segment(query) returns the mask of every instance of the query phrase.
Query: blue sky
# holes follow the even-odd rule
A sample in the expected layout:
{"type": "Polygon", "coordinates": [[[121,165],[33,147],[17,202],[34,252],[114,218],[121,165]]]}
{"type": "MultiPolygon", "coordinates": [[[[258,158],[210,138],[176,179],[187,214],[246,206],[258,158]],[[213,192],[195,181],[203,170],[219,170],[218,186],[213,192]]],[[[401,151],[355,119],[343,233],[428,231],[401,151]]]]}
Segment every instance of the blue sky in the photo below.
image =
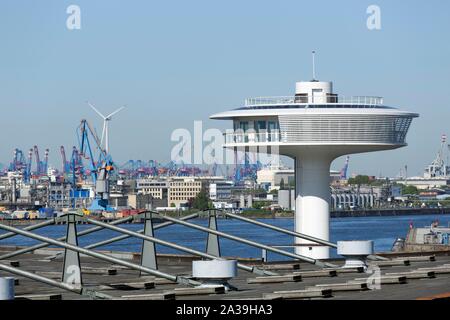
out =
{"type": "MultiPolygon", "coordinates": [[[[47,147],[51,149],[51,163],[59,167],[59,145],[65,145],[67,150],[76,143],[75,129],[82,118],[87,118],[100,130],[101,122],[84,102],[89,99],[105,113],[125,104],[129,107],[111,123],[111,153],[118,163],[133,159],[153,159],[167,163],[174,143],[170,141],[171,132],[178,127],[193,130],[193,120],[203,120],[205,127],[227,128],[230,123],[207,120],[210,114],[240,106],[246,97],[293,94],[295,81],[311,79],[310,50],[317,50],[317,77],[321,80],[333,80],[336,93],[347,95],[383,95],[387,104],[420,113],[421,117],[415,120],[408,136],[409,146],[400,150],[351,156],[350,173],[358,172],[376,175],[396,175],[404,165],[408,165],[410,175],[420,174],[424,166],[433,160],[439,146],[441,133],[450,134],[448,123],[450,116],[450,43],[448,39],[450,28],[450,2],[446,0],[416,1],[366,1],[362,0],[326,1],[118,1],[53,0],[31,1],[0,1],[0,107],[2,118],[0,141],[0,162],[8,163],[16,146],[25,151],[37,143],[42,151],[47,147]],[[382,30],[370,32],[366,27],[366,9],[371,3],[381,7],[382,30]],[[81,30],[69,31],[66,27],[66,9],[71,3],[81,7],[81,30]]],[[[340,169],[344,159],[340,157],[333,166],[340,169]]]]}

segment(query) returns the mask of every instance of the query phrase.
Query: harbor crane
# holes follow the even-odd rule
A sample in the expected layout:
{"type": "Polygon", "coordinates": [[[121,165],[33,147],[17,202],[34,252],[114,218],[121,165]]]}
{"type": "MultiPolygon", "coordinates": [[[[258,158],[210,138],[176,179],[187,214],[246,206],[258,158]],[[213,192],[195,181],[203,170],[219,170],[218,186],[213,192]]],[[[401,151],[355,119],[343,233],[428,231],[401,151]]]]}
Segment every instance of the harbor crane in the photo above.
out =
{"type": "Polygon", "coordinates": [[[448,164],[448,160],[446,164],[444,153],[447,140],[447,137],[444,133],[441,137],[441,144],[438,152],[435,159],[432,162],[432,163],[425,168],[424,177],[425,178],[446,177],[449,175],[450,171],[450,167],[448,164]]]}
{"type": "Polygon", "coordinates": [[[83,119],[77,131],[80,145],[78,152],[81,158],[88,160],[90,168],[90,174],[95,185],[95,198],[89,209],[94,211],[99,210],[109,210],[108,206],[109,194],[109,177],[114,169],[114,164],[111,156],[102,146],[101,142],[92,126],[88,122],[87,120],[83,119]]]}
{"type": "Polygon", "coordinates": [[[347,155],[346,160],[344,166],[341,170],[340,173],[340,178],[343,179],[347,179],[348,173],[349,161],[350,157],[348,156],[347,155]]]}

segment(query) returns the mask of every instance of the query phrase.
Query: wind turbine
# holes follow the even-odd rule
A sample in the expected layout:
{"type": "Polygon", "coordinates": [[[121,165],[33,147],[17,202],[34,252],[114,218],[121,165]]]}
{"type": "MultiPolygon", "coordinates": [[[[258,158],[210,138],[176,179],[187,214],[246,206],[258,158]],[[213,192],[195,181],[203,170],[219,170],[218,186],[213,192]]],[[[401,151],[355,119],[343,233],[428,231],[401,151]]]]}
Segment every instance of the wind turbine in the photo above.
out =
{"type": "Polygon", "coordinates": [[[104,149],[107,154],[109,154],[109,137],[108,124],[112,119],[112,117],[121,111],[125,108],[124,106],[118,109],[110,114],[106,116],[101,113],[97,108],[88,101],[87,100],[88,105],[104,120],[102,134],[100,143],[102,144],[100,145],[104,145],[104,149]]]}

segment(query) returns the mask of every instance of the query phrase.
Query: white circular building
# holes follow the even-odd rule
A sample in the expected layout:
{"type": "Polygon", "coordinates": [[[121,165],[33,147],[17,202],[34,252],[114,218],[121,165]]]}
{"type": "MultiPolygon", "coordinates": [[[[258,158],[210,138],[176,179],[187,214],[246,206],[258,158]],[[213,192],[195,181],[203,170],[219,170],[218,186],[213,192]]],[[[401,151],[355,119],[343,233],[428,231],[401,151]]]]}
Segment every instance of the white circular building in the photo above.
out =
{"type": "MultiPolygon", "coordinates": [[[[233,131],[225,133],[225,147],[242,150],[277,150],[280,154],[295,158],[296,196],[295,231],[329,241],[330,165],[333,160],[343,155],[400,148],[406,146],[405,138],[413,118],[419,115],[384,105],[382,97],[368,97],[364,96],[344,97],[333,93],[332,82],[321,82],[313,80],[308,82],[297,82],[295,96],[285,97],[264,97],[247,99],[244,107],[230,111],[212,115],[210,119],[233,120],[233,131]]],[[[297,239],[296,253],[317,259],[329,259],[329,248],[305,240],[297,239]]]]}

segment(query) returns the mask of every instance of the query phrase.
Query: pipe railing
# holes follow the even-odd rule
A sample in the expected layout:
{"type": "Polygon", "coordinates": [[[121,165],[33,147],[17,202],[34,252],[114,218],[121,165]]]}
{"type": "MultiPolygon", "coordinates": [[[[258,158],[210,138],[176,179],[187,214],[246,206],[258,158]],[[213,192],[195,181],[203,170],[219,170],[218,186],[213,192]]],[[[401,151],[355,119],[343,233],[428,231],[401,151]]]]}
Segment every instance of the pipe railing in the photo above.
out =
{"type": "MultiPolygon", "coordinates": [[[[23,248],[0,256],[0,260],[8,259],[19,255],[27,253],[50,246],[50,244],[46,243],[42,243],[31,246],[23,248]]],[[[86,235],[102,230],[103,228],[98,227],[94,227],[77,233],[77,236],[82,236],[86,235]]],[[[121,224],[130,221],[134,219],[134,217],[130,216],[131,217],[127,217],[111,222],[112,225],[121,224]]],[[[66,237],[61,237],[56,239],[56,240],[61,241],[65,241],[66,237]]],[[[26,231],[26,228],[22,229],[26,231]]]]}
{"type": "Polygon", "coordinates": [[[292,96],[284,96],[262,97],[249,98],[245,100],[245,107],[262,106],[285,105],[297,105],[320,104],[339,104],[369,106],[380,106],[384,104],[384,100],[383,97],[371,96],[357,96],[325,95],[292,96]]]}
{"type": "MultiPolygon", "coordinates": [[[[92,224],[104,227],[104,228],[129,235],[131,237],[135,237],[161,245],[165,246],[197,256],[203,257],[203,258],[215,260],[215,259],[220,260],[226,260],[226,259],[209,254],[193,249],[163,240],[153,237],[145,235],[118,227],[109,225],[103,222],[91,219],[86,219],[86,221],[92,224]]],[[[250,267],[239,263],[238,262],[237,267],[243,270],[250,272],[255,272],[254,267],[250,267]]]]}
{"type": "MultiPolygon", "coordinates": [[[[133,236],[127,234],[123,234],[123,235],[118,236],[85,246],[86,249],[92,249],[100,247],[111,244],[112,243],[124,240],[129,238],[133,236]]],[[[157,224],[152,228],[155,230],[160,229],[175,224],[172,222],[164,222],[166,223],[161,223],[157,224]]],[[[181,218],[183,220],[188,220],[193,219],[198,217],[199,216],[198,212],[181,218]]],[[[49,259],[53,260],[63,255],[62,251],[61,253],[58,253],[53,256],[49,257],[49,259]]],[[[88,230],[93,230],[95,229],[100,230],[104,228],[102,227],[95,227],[91,229],[88,230]]],[[[144,233],[144,229],[142,229],[135,232],[142,234],[144,233]]],[[[86,234],[88,233],[86,233],[81,232],[76,235],[81,236],[86,234]]],[[[112,225],[112,223],[109,224],[112,225]]]]}
{"type": "Polygon", "coordinates": [[[156,212],[149,211],[157,217],[188,227],[202,231],[212,234],[251,246],[269,251],[292,258],[303,261],[323,267],[336,267],[335,265],[328,263],[315,259],[301,255],[282,250],[266,245],[239,237],[223,232],[215,230],[178,219],[166,216],[161,215],[156,212]]]}
{"type": "Polygon", "coordinates": [[[74,245],[43,236],[27,231],[17,228],[0,224],[0,228],[7,231],[17,233],[17,234],[53,245],[74,251],[88,256],[133,269],[156,276],[164,278],[174,282],[187,285],[196,286],[201,283],[184,277],[172,275],[158,270],[152,269],[126,261],[101,253],[87,249],[74,245]]]}
{"type": "MultiPolygon", "coordinates": [[[[30,231],[41,228],[51,225],[54,225],[55,223],[55,219],[53,218],[48,220],[47,220],[34,225],[26,226],[28,227],[23,228],[23,230],[30,231]]],[[[0,235],[0,241],[18,235],[12,232],[8,232],[10,233],[5,233],[0,235]]]]}
{"type": "MultiPolygon", "coordinates": [[[[332,242],[315,237],[293,231],[261,222],[253,219],[248,218],[231,213],[227,212],[228,211],[218,209],[217,211],[222,212],[225,216],[246,222],[256,225],[292,236],[298,238],[327,246],[334,249],[338,248],[337,244],[332,242]]],[[[390,260],[386,258],[376,255],[369,255],[368,258],[374,260],[390,260]]],[[[288,246],[291,247],[296,247],[294,246],[288,246]]]]}

